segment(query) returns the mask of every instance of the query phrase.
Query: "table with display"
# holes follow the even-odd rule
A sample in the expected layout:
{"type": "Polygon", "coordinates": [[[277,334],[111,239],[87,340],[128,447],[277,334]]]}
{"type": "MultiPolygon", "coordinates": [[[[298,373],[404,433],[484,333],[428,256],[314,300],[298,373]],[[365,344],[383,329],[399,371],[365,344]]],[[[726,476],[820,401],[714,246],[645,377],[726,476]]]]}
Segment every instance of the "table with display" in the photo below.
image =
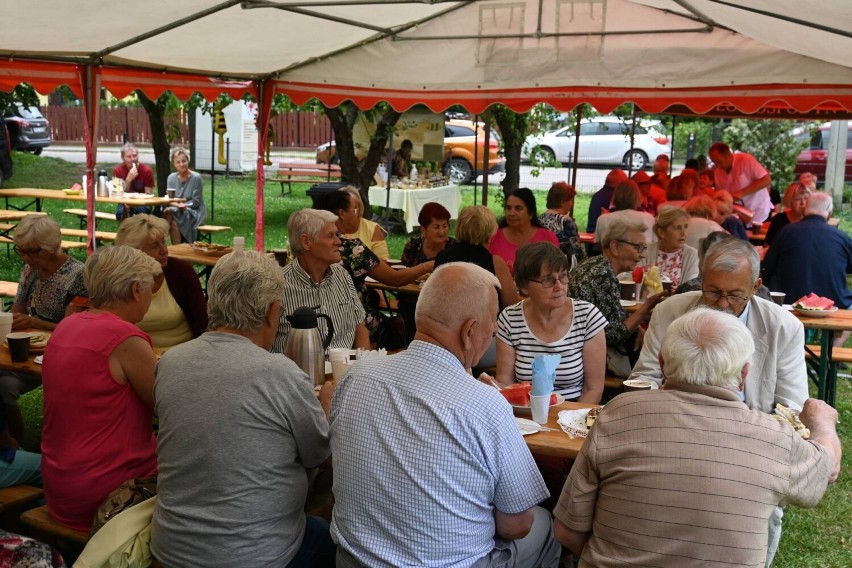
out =
{"type": "Polygon", "coordinates": [[[431,202],[440,203],[449,211],[452,219],[456,219],[461,202],[459,185],[448,185],[439,187],[406,189],[398,188],[390,188],[389,200],[387,186],[370,186],[369,191],[370,206],[383,208],[388,206],[392,209],[401,210],[403,215],[407,233],[413,232],[415,227],[419,226],[418,219],[420,211],[425,204],[431,202]]]}

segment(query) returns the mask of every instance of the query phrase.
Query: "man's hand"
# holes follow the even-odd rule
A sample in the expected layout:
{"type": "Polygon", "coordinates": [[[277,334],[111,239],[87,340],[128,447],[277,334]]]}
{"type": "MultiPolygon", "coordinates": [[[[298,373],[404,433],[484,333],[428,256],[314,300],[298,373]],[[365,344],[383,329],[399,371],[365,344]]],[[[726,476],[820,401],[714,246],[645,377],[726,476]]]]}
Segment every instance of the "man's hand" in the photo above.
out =
{"type": "Polygon", "coordinates": [[[125,180],[126,184],[130,184],[138,175],[137,163],[133,163],[131,167],[128,171],[128,174],[125,180]]]}
{"type": "Polygon", "coordinates": [[[836,425],[839,419],[837,411],[829,405],[823,401],[811,398],[806,401],[799,417],[802,422],[811,432],[810,439],[826,448],[835,460],[832,466],[832,474],[829,482],[835,482],[839,474],[842,451],[841,444],[836,432],[836,425]]]}
{"type": "Polygon", "coordinates": [[[332,379],[327,379],[321,388],[319,395],[319,401],[327,418],[329,415],[331,402],[337,382],[332,379]]]}

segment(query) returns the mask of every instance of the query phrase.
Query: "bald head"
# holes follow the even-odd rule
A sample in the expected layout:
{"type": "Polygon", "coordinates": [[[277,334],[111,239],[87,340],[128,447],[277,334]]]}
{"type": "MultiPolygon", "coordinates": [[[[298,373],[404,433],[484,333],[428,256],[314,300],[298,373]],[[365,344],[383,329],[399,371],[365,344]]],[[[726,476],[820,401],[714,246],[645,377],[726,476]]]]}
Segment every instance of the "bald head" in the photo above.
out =
{"type": "Polygon", "coordinates": [[[466,320],[487,317],[496,319],[497,313],[489,313],[490,309],[487,299],[494,296],[496,306],[497,291],[500,286],[496,277],[480,267],[470,263],[459,262],[442,265],[431,275],[422,289],[417,302],[415,320],[417,328],[432,335],[445,331],[456,331],[466,320]]]}

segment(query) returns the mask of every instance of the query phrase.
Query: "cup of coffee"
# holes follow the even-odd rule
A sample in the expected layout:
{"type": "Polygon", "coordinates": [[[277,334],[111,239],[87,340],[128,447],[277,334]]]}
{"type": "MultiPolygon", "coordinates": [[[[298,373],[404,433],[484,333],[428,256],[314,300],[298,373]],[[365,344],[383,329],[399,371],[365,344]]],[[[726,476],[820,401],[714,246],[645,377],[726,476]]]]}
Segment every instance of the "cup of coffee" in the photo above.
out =
{"type": "Polygon", "coordinates": [[[6,339],[10,354],[11,360],[14,362],[26,362],[29,356],[30,342],[30,334],[26,332],[14,332],[6,335],[6,339]]]}
{"type": "Polygon", "coordinates": [[[289,250],[285,248],[281,248],[277,249],[271,249],[275,259],[282,268],[288,264],[289,264],[289,250]]]}
{"type": "Polygon", "coordinates": [[[0,337],[5,337],[12,332],[13,319],[13,314],[10,312],[0,312],[0,337]]]}
{"type": "Polygon", "coordinates": [[[661,280],[663,291],[668,295],[671,291],[672,285],[672,281],[670,278],[664,277],[661,280]]]}
{"type": "Polygon", "coordinates": [[[643,379],[631,379],[623,382],[623,387],[625,392],[638,391],[650,390],[654,387],[652,381],[643,379]]]}
{"type": "Polygon", "coordinates": [[[167,188],[167,197],[170,199],[174,199],[176,194],[176,190],[173,188],[167,188]]]}
{"type": "Polygon", "coordinates": [[[772,299],[775,303],[779,305],[783,305],[785,303],[786,293],[784,292],[770,292],[772,299]]]}
{"type": "Polygon", "coordinates": [[[620,296],[622,300],[632,301],[636,299],[636,286],[633,281],[619,281],[620,289],[620,296]]]}

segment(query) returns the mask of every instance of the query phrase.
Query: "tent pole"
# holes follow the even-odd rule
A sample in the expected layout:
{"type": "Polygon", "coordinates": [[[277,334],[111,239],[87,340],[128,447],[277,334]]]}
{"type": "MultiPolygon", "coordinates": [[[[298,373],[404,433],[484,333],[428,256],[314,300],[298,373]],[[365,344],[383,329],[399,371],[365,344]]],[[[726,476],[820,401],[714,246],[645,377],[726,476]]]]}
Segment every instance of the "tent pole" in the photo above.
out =
{"type": "Polygon", "coordinates": [[[388,157],[387,177],[386,188],[385,220],[385,225],[388,229],[390,228],[389,219],[390,216],[389,211],[390,211],[389,202],[391,186],[391,181],[393,169],[394,143],[394,132],[392,128],[389,136],[388,157]]]}
{"type": "Polygon", "coordinates": [[[490,147],[491,125],[491,107],[489,106],[484,112],[485,131],[484,150],[486,153],[484,157],[484,167],[482,193],[482,205],[487,205],[487,201],[489,186],[489,178],[488,173],[490,170],[490,147]]]}
{"type": "Polygon", "coordinates": [[[475,113],[473,124],[475,136],[473,168],[473,204],[476,205],[477,199],[477,185],[478,147],[478,129],[479,115],[475,113]]]}
{"type": "MultiPolygon", "coordinates": [[[[571,179],[571,185],[576,189],[578,166],[579,140],[581,123],[583,112],[583,108],[582,104],[576,107],[576,114],[577,112],[574,136],[575,139],[574,144],[574,154],[572,162],[573,169],[571,179]]],[[[574,207],[572,203],[570,215],[573,219],[574,215],[574,207]]]]}
{"type": "Polygon", "coordinates": [[[673,161],[675,144],[676,122],[676,115],[672,115],[672,126],[671,147],[669,159],[669,170],[668,174],[670,178],[673,170],[673,161]]]}

